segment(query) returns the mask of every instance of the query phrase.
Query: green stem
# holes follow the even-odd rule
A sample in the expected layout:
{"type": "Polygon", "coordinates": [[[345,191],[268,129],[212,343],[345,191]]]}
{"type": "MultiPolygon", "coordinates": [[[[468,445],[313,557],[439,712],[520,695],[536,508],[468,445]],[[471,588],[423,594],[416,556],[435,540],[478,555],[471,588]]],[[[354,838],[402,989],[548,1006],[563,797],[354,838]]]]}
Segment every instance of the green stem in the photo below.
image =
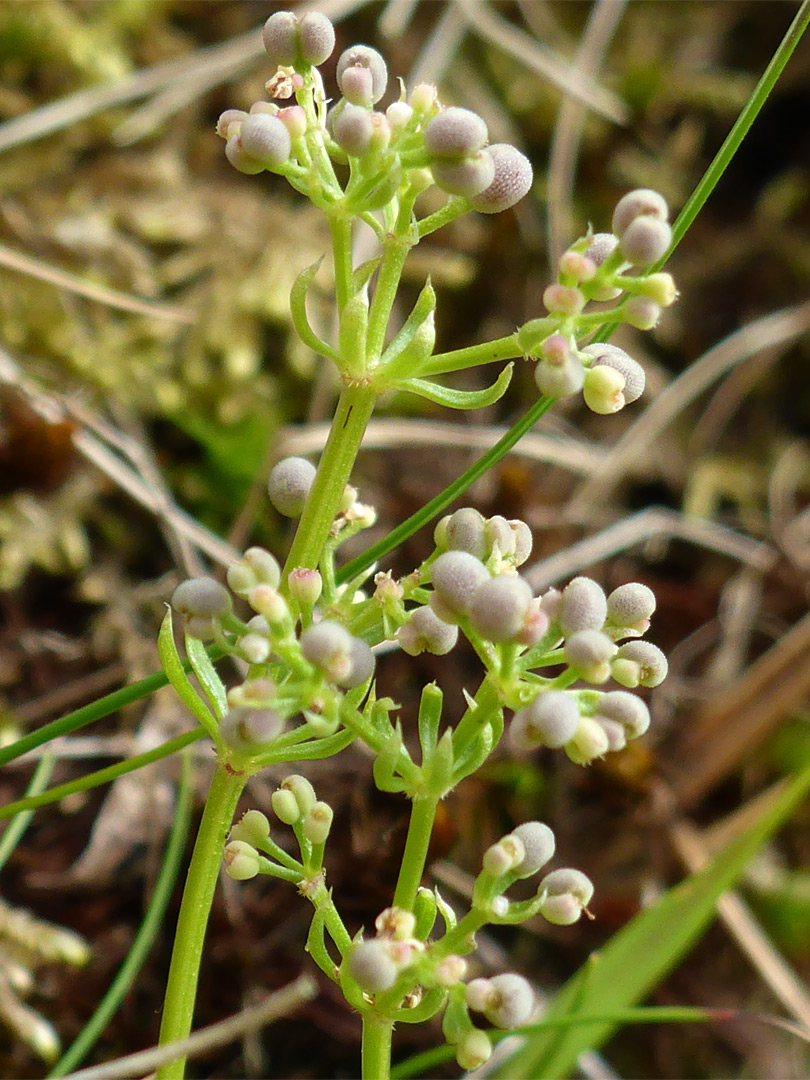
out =
{"type": "Polygon", "coordinates": [[[423,526],[440,514],[473,483],[488,471],[527,433],[557,399],[541,396],[498,442],[485,453],[453,483],[404,522],[390,532],[387,536],[341,568],[337,575],[337,582],[341,584],[360,573],[399,546],[423,526]]]}
{"type": "MultiPolygon", "coordinates": [[[[239,798],[247,778],[245,774],[235,774],[220,762],[215,771],[208,794],[187,876],[176,930],[160,1030],[160,1045],[187,1037],[191,1029],[203,946],[220,867],[224,842],[239,798]]],[[[185,1057],[162,1065],[157,1074],[158,1080],[182,1080],[185,1070],[185,1057]]]]}
{"type": "Polygon", "coordinates": [[[392,236],[387,239],[369,312],[366,357],[369,369],[378,362],[382,353],[390,315],[397,293],[403,268],[412,243],[408,237],[392,236]]]}
{"type": "Polygon", "coordinates": [[[464,348],[434,355],[419,368],[419,377],[431,377],[494,362],[519,358],[524,354],[517,340],[517,334],[511,334],[504,337],[464,348]]]}
{"type": "Polygon", "coordinates": [[[352,285],[351,220],[331,215],[329,220],[333,249],[335,286],[338,314],[342,312],[347,301],[353,292],[352,285]]]}
{"type": "Polygon", "coordinates": [[[390,1019],[379,1016],[372,1012],[366,1012],[362,1019],[362,1080],[387,1080],[390,1076],[393,1023],[390,1019]]]}
{"type": "Polygon", "coordinates": [[[327,443],[320,460],[317,473],[285,564],[282,580],[286,584],[287,576],[292,568],[316,569],[347,483],[368,421],[373,411],[377,396],[377,391],[358,383],[346,383],[340,396],[327,443]]]}
{"type": "Polygon", "coordinates": [[[410,911],[414,905],[417,892],[423,876],[437,808],[439,800],[436,796],[426,796],[413,801],[407,837],[394,898],[393,905],[410,911]]]}

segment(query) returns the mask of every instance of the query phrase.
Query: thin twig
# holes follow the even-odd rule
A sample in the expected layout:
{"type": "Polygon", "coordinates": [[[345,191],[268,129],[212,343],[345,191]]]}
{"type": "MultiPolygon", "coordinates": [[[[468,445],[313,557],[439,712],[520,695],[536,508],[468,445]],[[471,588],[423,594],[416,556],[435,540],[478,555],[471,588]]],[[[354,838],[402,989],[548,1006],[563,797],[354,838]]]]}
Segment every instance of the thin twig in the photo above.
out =
{"type": "Polygon", "coordinates": [[[197,318],[196,314],[181,309],[169,304],[142,299],[117,290],[86,281],[78,275],[52,267],[42,260],[24,254],[0,244],[0,266],[26,274],[94,301],[111,307],[137,314],[187,324],[193,323],[197,318]]]}
{"type": "Polygon", "coordinates": [[[650,449],[660,437],[663,430],[701,393],[739,363],[761,351],[797,339],[810,329],[810,301],[794,307],[778,311],[753,321],[727,337],[703,355],[658,395],[613,448],[604,455],[597,471],[582,486],[570,504],[574,510],[597,501],[604,501],[638,461],[647,459],[650,449]]]}
{"type": "Polygon", "coordinates": [[[777,553],[769,544],[752,540],[730,529],[708,521],[685,517],[674,510],[653,507],[627,517],[597,533],[569,546],[565,550],[534,565],[525,576],[536,590],[565,578],[581,570],[628,548],[655,538],[680,539],[728,556],[761,571],[768,571],[776,563],[777,553]]]}
{"type": "MultiPolygon", "coordinates": [[[[556,276],[556,268],[558,260],[574,233],[572,205],[575,171],[587,111],[582,102],[567,94],[561,101],[551,141],[548,169],[548,187],[546,199],[549,256],[552,276],[556,276]]],[[[573,62],[574,71],[597,76],[609,44],[624,12],[626,0],[599,0],[592,8],[573,62]]]]}
{"type": "Polygon", "coordinates": [[[126,1056],[111,1062],[67,1074],[63,1080],[126,1080],[131,1077],[143,1076],[165,1063],[183,1057],[196,1056],[234,1041],[249,1032],[257,1030],[277,1019],[287,1015],[299,1006],[314,998],[317,992],[317,984],[310,976],[302,975],[292,983],[271,995],[259,1004],[248,1008],[236,1015],[197,1031],[187,1038],[126,1056]]]}
{"type": "Polygon", "coordinates": [[[498,14],[483,0],[457,0],[470,29],[480,36],[552,82],[562,91],[581,101],[594,111],[617,124],[626,125],[629,121],[629,111],[619,97],[602,87],[583,73],[572,70],[569,61],[541,44],[524,31],[513,26],[498,14]]]}

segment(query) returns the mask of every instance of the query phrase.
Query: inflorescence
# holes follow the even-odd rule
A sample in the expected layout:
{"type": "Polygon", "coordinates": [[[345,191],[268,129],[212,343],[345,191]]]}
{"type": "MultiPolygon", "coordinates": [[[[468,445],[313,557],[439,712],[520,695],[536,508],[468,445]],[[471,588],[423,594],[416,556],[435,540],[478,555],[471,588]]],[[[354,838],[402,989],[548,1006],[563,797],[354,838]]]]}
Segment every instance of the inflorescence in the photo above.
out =
{"type": "MultiPolygon", "coordinates": [[[[577,765],[587,765],[644,734],[651,720],[646,703],[633,690],[658,686],[668,666],[662,651],[644,639],[657,604],[649,587],[628,583],[606,594],[597,582],[583,576],[536,596],[520,569],[531,556],[532,534],[528,524],[464,507],[438,521],[431,555],[401,579],[373,568],[338,586],[334,564],[339,547],[377,519],[349,484],[334,499],[337,511],[316,568],[293,565],[285,574],[271,552],[253,546],[227,570],[227,587],[205,576],[178,585],[171,606],[183,620],[189,659],[217,715],[207,727],[229,769],[251,774],[265,765],[331,756],[359,738],[374,752],[374,780],[380,789],[438,801],[483,763],[503,737],[514,754],[560,749],[577,765]],[[423,688],[417,727],[419,760],[395,717],[397,703],[375,694],[376,647],[392,642],[409,655],[451,653],[462,636],[471,644],[486,674],[459,723],[441,730],[442,692],[434,683],[423,688]],[[199,640],[247,663],[247,677],[225,693],[199,640]]],[[[531,190],[533,178],[529,160],[513,146],[491,143],[485,122],[469,109],[439,104],[436,88],[422,83],[381,109],[389,84],[387,66],[378,51],[361,44],[345,50],[337,61],[338,100],[329,107],[318,68],[334,51],[335,31],[323,14],[278,12],[268,19],[261,36],[275,71],[267,85],[271,97],[296,103],[256,102],[249,111],[227,110],[217,123],[227,158],[241,173],[277,172],[335,221],[360,219],[380,237],[400,236],[407,247],[464,212],[494,213],[510,208],[531,190]],[[449,196],[443,208],[420,217],[418,197],[433,185],[449,196]]],[[[444,1034],[463,1068],[476,1068],[492,1053],[489,1037],[471,1020],[471,1011],[508,1030],[531,1019],[535,999],[528,981],[515,973],[467,980],[475,932],[486,923],[517,923],[538,914],[557,925],[573,924],[587,910],[594,888],[583,872],[561,867],[542,876],[533,898],[517,901],[505,895],[515,882],[538,874],[555,856],[555,836],[541,821],[522,824],[485,852],[469,913],[459,920],[437,892],[420,887],[410,908],[390,907],[377,918],[375,936],[349,938],[324,883],[323,857],[333,813],[303,776],[290,775],[271,798],[275,816],[296,835],[300,859],[272,838],[268,818],[252,809],[233,827],[224,854],[226,873],[240,881],[265,873],[294,883],[316,909],[307,949],[358,1011],[372,1006],[394,1020],[444,1011],[444,1034]]],[[[607,415],[638,399],[646,389],[643,368],[620,348],[588,338],[611,321],[649,329],[677,296],[672,276],[657,269],[672,244],[667,205],[658,193],[638,189],[618,201],[609,233],[587,232],[559,258],[557,278],[542,297],[546,312],[498,343],[500,354],[532,359],[539,392],[555,399],[581,393],[590,409],[607,415]],[[586,312],[591,301],[617,305],[586,312]]],[[[357,379],[381,393],[395,385],[459,408],[488,404],[504,393],[509,371],[487,392],[451,391],[425,378],[465,367],[465,350],[433,357],[435,296],[428,281],[402,329],[386,344],[370,327],[368,290],[379,260],[351,272],[352,294],[339,296],[339,347],[318,340],[305,318],[304,300],[315,266],[302,274],[292,296],[293,319],[304,341],[336,362],[344,380],[357,379]]],[[[273,467],[267,486],[277,512],[294,519],[306,513],[317,474],[309,460],[290,456],[273,467]]]]}

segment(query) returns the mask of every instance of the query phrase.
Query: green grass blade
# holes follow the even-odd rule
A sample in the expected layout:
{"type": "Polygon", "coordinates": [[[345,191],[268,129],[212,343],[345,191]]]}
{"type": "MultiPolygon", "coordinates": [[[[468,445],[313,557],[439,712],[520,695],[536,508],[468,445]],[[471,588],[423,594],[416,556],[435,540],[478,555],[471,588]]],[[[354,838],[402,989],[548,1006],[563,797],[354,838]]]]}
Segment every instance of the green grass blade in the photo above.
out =
{"type": "Polygon", "coordinates": [[[390,532],[387,536],[341,568],[336,576],[339,585],[362,572],[401,544],[422,527],[440,514],[473,483],[482,476],[495,464],[531,429],[554,402],[552,398],[540,397],[527,411],[498,441],[455,481],[413,515],[390,532]]]}
{"type": "Polygon", "coordinates": [[[126,957],[102,1000],[81,1033],[48,1074],[49,1079],[63,1076],[78,1067],[101,1036],[132,985],[146,958],[164,917],[179,872],[189,830],[192,803],[191,760],[188,754],[184,754],[175,815],[162,864],[146,913],[126,957]]]}
{"type": "MultiPolygon", "coordinates": [[[[547,1015],[549,1021],[580,1013],[606,1013],[635,1005],[668,973],[696,941],[712,919],[717,899],[737,881],[753,855],[792,813],[810,789],[810,765],[789,780],[755,821],[704,869],[664,894],[653,906],[637,915],[577,972],[554,997],[547,1015]]],[[[501,1065],[493,1075],[511,1080],[545,1080],[569,1076],[581,1052],[601,1046],[618,1027],[613,1020],[576,1027],[562,1032],[551,1031],[531,1040],[501,1065]]]]}
{"type": "Polygon", "coordinates": [[[148,751],[49,790],[34,796],[28,796],[0,808],[0,819],[8,818],[24,811],[33,810],[60,800],[76,792],[88,790],[110,782],[120,777],[179,751],[204,737],[206,733],[200,729],[195,729],[148,751]]]}
{"type": "Polygon", "coordinates": [[[57,738],[71,733],[97,720],[105,717],[153,693],[168,684],[168,680],[161,671],[137,682],[106,695],[87,705],[73,711],[64,716],[41,727],[0,750],[0,767],[37,748],[57,738]]]}
{"type": "MultiPolygon", "coordinates": [[[[5,865],[8,859],[21,839],[31,819],[32,811],[19,814],[5,830],[0,841],[0,872],[5,865]]],[[[51,754],[47,754],[42,757],[32,778],[26,793],[27,797],[35,796],[41,793],[47,784],[54,766],[54,758],[51,754]]]]}

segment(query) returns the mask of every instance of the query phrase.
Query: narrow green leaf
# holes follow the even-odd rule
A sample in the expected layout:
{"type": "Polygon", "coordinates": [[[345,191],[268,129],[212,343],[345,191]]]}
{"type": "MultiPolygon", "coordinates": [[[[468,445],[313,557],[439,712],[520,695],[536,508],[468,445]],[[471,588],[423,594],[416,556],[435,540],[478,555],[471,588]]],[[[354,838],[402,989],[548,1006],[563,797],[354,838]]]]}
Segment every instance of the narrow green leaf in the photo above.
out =
{"type": "Polygon", "coordinates": [[[532,429],[542,416],[556,400],[545,396],[536,400],[516,423],[487,451],[460,476],[436,496],[374,545],[342,567],[336,575],[337,584],[342,584],[372,566],[391,551],[397,548],[422,527],[442,513],[448,506],[508,453],[525,434],[532,429]]]}
{"type": "Polygon", "coordinates": [[[464,391],[440,385],[430,380],[414,378],[395,383],[396,388],[419,395],[437,404],[456,409],[470,410],[488,406],[498,401],[504,394],[511,380],[514,365],[510,362],[501,372],[496,381],[490,386],[478,391],[464,391]]]}
{"type": "Polygon", "coordinates": [[[220,721],[228,710],[226,690],[202,641],[189,635],[185,635],[184,641],[187,656],[193,670],[211,705],[220,721]]]}
{"type": "Polygon", "coordinates": [[[436,296],[429,277],[410,314],[403,325],[383,353],[380,363],[393,372],[396,366],[394,362],[411,342],[425,320],[435,310],[436,302],[436,296]]]}
{"type": "Polygon", "coordinates": [[[217,721],[192,686],[186,674],[184,667],[177,651],[174,639],[171,609],[167,607],[167,613],[162,622],[158,637],[158,652],[162,667],[170,683],[186,706],[210,737],[218,744],[219,740],[217,721]]]}
{"type": "MultiPolygon", "coordinates": [[[[674,967],[712,920],[718,898],[736,882],[762,843],[780,827],[810,790],[810,766],[791,778],[747,829],[713,859],[709,866],[664,894],[652,907],[640,913],[608,942],[602,951],[593,955],[556,995],[546,1016],[551,1023],[581,1013],[608,1013],[635,1005],[674,967]]],[[[546,1033],[534,1038],[504,1062],[493,1075],[514,1080],[544,1080],[569,1076],[581,1052],[601,1046],[619,1025],[617,1021],[605,1021],[571,1029],[560,1034],[546,1033]]]]}
{"type": "Polygon", "coordinates": [[[293,324],[298,335],[304,343],[317,353],[333,360],[338,359],[338,353],[334,348],[319,338],[310,325],[306,312],[306,297],[309,286],[323,261],[323,256],[299,274],[291,290],[290,301],[290,306],[293,324]]]}
{"type": "Polygon", "coordinates": [[[192,743],[204,737],[205,732],[199,729],[194,729],[151,750],[54,788],[35,796],[25,797],[13,803],[0,807],[0,819],[10,818],[23,811],[33,810],[60,800],[77,792],[89,790],[93,788],[113,781],[119,777],[143,767],[183,749],[192,743]]]}
{"type": "MultiPolygon", "coordinates": [[[[31,819],[32,810],[24,813],[20,813],[4,831],[0,840],[0,871],[4,866],[20,841],[31,819]]],[[[26,792],[26,797],[39,795],[47,784],[55,763],[54,755],[47,753],[41,759],[26,792]]]]}

